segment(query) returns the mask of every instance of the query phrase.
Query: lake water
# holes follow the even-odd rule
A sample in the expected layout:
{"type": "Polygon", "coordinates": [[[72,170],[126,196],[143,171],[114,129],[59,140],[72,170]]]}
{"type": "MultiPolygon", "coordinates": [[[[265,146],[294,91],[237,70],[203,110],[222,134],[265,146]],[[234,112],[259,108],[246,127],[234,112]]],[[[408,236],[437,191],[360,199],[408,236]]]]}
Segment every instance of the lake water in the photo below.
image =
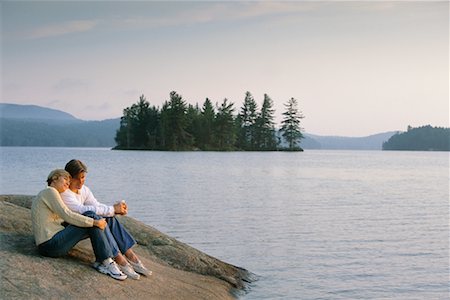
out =
{"type": "Polygon", "coordinates": [[[101,202],[112,203],[119,199],[127,199],[130,215],[196,248],[225,261],[248,269],[260,278],[242,299],[449,299],[449,154],[444,152],[321,151],[307,151],[303,153],[259,152],[171,152],[111,151],[107,149],[51,148],[28,148],[2,147],[0,194],[35,194],[45,187],[45,179],[51,169],[63,167],[68,160],[76,158],[86,163],[89,169],[87,184],[101,202]]]}

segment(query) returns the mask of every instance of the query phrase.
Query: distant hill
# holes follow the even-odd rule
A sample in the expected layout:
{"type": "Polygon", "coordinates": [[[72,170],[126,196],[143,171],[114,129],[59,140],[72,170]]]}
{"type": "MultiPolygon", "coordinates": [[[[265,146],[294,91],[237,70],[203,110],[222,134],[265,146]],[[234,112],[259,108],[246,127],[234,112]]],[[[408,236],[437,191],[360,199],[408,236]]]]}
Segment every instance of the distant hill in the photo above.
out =
{"type": "MultiPolygon", "coordinates": [[[[0,103],[0,146],[39,146],[62,147],[112,147],[116,146],[115,139],[116,132],[120,125],[120,118],[98,121],[86,121],[78,119],[71,115],[62,111],[34,105],[23,105],[0,103]]],[[[304,149],[336,149],[359,150],[381,150],[383,143],[397,132],[387,132],[364,137],[356,137],[322,136],[310,134],[306,134],[300,145],[304,149]]]]}
{"type": "Polygon", "coordinates": [[[436,127],[429,125],[424,126],[415,128],[409,127],[407,131],[393,135],[390,139],[383,144],[383,150],[405,150],[428,151],[450,151],[450,128],[436,127]]]}
{"type": "Polygon", "coordinates": [[[116,132],[120,125],[120,118],[100,121],[86,121],[78,119],[71,115],[62,111],[47,108],[33,105],[20,105],[0,103],[0,146],[41,146],[64,147],[114,147],[116,143],[114,139],[116,132]]]}
{"type": "Polygon", "coordinates": [[[391,132],[386,132],[372,135],[364,137],[353,137],[331,136],[322,136],[310,134],[305,134],[305,139],[302,140],[300,146],[304,149],[324,149],[347,150],[381,150],[383,142],[387,141],[392,136],[398,132],[394,131],[389,131],[391,132]]]}
{"type": "Polygon", "coordinates": [[[49,108],[42,107],[34,105],[20,105],[16,104],[0,103],[0,118],[17,119],[22,119],[45,120],[56,120],[77,121],[81,121],[70,114],[62,111],[49,108]]]}

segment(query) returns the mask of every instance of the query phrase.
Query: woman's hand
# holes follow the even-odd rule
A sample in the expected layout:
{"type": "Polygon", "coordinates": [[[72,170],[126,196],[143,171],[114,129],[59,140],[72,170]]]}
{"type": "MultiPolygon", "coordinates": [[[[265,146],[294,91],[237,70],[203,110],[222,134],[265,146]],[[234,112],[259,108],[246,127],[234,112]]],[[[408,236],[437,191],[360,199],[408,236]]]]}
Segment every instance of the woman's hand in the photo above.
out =
{"type": "Polygon", "coordinates": [[[127,213],[127,206],[124,200],[121,201],[113,205],[115,214],[124,215],[128,214],[127,213]]]}
{"type": "Polygon", "coordinates": [[[102,230],[106,229],[107,223],[105,219],[100,219],[98,220],[94,220],[94,226],[100,228],[102,230]]]}

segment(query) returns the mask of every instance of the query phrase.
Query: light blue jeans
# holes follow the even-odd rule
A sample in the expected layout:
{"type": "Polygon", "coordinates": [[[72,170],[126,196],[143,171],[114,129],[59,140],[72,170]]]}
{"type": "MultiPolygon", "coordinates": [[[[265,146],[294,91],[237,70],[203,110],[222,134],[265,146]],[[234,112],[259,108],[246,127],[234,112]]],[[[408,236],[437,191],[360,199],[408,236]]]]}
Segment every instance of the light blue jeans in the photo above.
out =
{"type": "Polygon", "coordinates": [[[105,218],[108,224],[104,231],[109,243],[112,250],[113,256],[115,257],[119,254],[119,250],[123,254],[129,249],[136,244],[136,241],[117,219],[116,217],[102,217],[98,215],[91,211],[88,211],[82,214],[95,219],[105,218]]]}

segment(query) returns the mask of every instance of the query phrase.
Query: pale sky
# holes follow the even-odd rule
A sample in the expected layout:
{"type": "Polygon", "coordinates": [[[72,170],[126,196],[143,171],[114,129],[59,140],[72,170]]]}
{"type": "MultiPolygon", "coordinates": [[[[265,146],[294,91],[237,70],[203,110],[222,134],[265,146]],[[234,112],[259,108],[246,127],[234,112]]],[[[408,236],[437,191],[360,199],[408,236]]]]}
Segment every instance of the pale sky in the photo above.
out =
{"type": "Polygon", "coordinates": [[[97,120],[120,117],[123,109],[137,102],[142,93],[152,105],[160,106],[174,89],[189,103],[202,105],[206,97],[219,104],[226,98],[235,103],[235,108],[239,111],[247,90],[251,92],[260,107],[265,92],[274,100],[278,124],[286,101],[292,97],[296,98],[304,115],[302,126],[307,133],[324,135],[361,136],[430,124],[449,127],[449,2],[399,1],[280,1],[243,2],[197,1],[160,2],[72,1],[57,2],[49,1],[1,1],[1,102],[38,105],[62,110],[84,120],[97,120]]]}

